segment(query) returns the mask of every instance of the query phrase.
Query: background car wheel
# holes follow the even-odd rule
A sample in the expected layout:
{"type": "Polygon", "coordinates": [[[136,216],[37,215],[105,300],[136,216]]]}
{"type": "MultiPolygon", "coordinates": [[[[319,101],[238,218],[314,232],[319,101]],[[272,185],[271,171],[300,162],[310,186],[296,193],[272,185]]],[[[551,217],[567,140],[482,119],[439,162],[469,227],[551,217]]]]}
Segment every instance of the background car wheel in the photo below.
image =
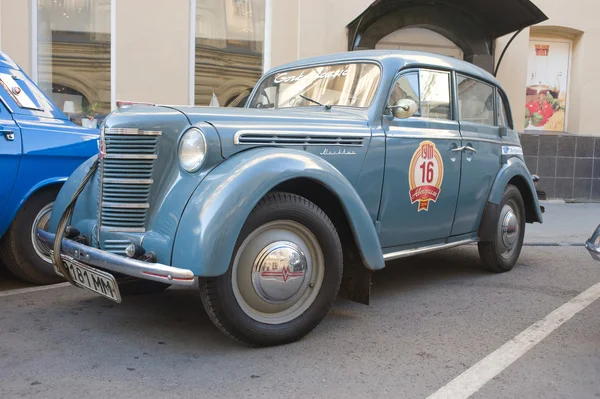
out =
{"type": "Polygon", "coordinates": [[[268,346],[288,343],[299,339],[311,331],[325,316],[337,295],[342,277],[343,263],[341,243],[334,225],[324,212],[313,203],[302,197],[286,193],[272,193],[263,198],[248,217],[239,236],[228,271],[223,276],[200,279],[202,301],[209,316],[216,326],[228,335],[250,346],[268,346]]]}
{"type": "Polygon", "coordinates": [[[490,271],[499,273],[511,270],[514,266],[520,254],[523,244],[525,229],[525,211],[524,202],[518,189],[512,185],[508,185],[505,190],[501,201],[498,214],[496,218],[497,224],[493,234],[492,240],[488,242],[478,242],[478,248],[480,257],[485,267],[490,271]]]}
{"type": "Polygon", "coordinates": [[[120,293],[122,296],[145,295],[159,294],[163,292],[172,285],[153,281],[141,279],[127,277],[117,281],[120,293]]]}
{"type": "Polygon", "coordinates": [[[0,245],[0,252],[4,266],[19,279],[30,283],[44,285],[64,281],[61,277],[55,274],[53,266],[49,258],[49,248],[37,241],[35,231],[39,228],[47,228],[53,204],[59,190],[58,186],[34,193],[25,203],[19,211],[8,230],[5,234],[0,245]]]}

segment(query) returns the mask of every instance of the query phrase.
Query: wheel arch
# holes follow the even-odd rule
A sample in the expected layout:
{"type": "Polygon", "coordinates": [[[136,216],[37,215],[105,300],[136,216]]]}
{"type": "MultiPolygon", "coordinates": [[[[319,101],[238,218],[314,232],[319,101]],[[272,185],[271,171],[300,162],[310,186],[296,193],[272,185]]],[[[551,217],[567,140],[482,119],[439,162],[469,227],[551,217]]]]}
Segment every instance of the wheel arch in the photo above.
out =
{"type": "Polygon", "coordinates": [[[340,199],[328,188],[313,179],[305,177],[296,177],[283,182],[274,187],[271,191],[283,191],[298,195],[305,198],[314,203],[325,212],[335,226],[343,246],[345,264],[349,261],[360,261],[364,266],[368,268],[361,258],[360,250],[357,244],[355,235],[349,223],[349,216],[344,208],[340,199]]]}
{"type": "Polygon", "coordinates": [[[518,188],[525,203],[526,223],[543,222],[542,214],[533,180],[524,162],[519,157],[511,157],[502,166],[496,177],[491,189],[488,199],[488,203],[499,204],[505,189],[508,184],[513,184],[518,188]]]}
{"type": "Polygon", "coordinates": [[[6,214],[1,218],[6,221],[0,227],[0,237],[5,233],[20,210],[23,206],[32,196],[36,195],[42,191],[50,189],[55,189],[59,190],[67,180],[69,177],[54,177],[38,182],[33,186],[23,195],[18,198],[12,198],[5,208],[6,214]],[[15,204],[11,207],[9,204],[15,204]]]}
{"type": "Polygon", "coordinates": [[[354,188],[342,174],[330,164],[315,155],[298,150],[275,148],[258,148],[239,153],[225,161],[208,174],[192,195],[183,212],[174,240],[171,264],[190,266],[196,275],[208,277],[221,275],[227,271],[239,233],[249,214],[264,196],[273,191],[285,191],[305,196],[328,209],[340,228],[345,232],[350,230],[364,266],[371,270],[378,270],[385,266],[379,240],[371,217],[354,188]],[[324,204],[328,200],[334,200],[344,214],[345,219],[333,210],[337,207],[324,204]]]}
{"type": "Polygon", "coordinates": [[[513,185],[518,189],[523,199],[525,207],[525,215],[526,223],[531,223],[538,222],[535,206],[535,200],[532,192],[529,188],[525,179],[522,175],[515,175],[509,180],[508,184],[513,185]]]}

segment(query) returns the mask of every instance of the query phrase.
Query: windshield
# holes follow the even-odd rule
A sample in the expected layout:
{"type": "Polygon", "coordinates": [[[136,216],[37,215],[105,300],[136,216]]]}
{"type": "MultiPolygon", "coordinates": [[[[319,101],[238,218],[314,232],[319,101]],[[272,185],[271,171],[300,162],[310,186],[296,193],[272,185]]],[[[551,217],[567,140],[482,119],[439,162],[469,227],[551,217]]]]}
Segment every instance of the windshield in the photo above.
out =
{"type": "Polygon", "coordinates": [[[250,108],[286,108],[290,107],[327,106],[369,107],[375,95],[380,79],[380,67],[371,63],[352,63],[350,64],[339,64],[290,70],[273,74],[263,80],[257,90],[249,105],[250,108]]]}

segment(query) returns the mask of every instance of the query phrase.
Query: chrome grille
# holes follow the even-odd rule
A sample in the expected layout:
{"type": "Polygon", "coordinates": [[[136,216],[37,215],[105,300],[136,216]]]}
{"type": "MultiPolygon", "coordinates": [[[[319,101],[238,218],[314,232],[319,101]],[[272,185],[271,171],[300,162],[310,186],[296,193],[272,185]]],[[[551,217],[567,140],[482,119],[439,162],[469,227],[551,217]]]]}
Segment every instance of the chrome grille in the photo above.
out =
{"type": "Polygon", "coordinates": [[[104,243],[104,249],[107,251],[117,254],[125,256],[126,254],[125,249],[132,243],[128,240],[105,240],[104,243]]]}
{"type": "MultiPolygon", "coordinates": [[[[100,206],[99,223],[103,231],[124,232],[144,232],[149,205],[149,198],[157,149],[158,139],[162,132],[157,131],[145,131],[137,129],[121,129],[104,129],[102,139],[104,152],[101,164],[100,206]]],[[[121,250],[106,240],[104,244],[105,249],[119,254],[121,250]]]]}

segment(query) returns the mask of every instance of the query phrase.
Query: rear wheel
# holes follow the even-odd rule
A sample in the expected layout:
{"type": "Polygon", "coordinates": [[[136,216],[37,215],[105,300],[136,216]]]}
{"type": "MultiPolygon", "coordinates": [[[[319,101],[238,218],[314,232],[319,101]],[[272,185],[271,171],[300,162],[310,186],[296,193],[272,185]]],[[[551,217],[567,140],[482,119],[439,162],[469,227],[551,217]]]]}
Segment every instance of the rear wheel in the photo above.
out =
{"type": "Polygon", "coordinates": [[[480,257],[484,265],[488,270],[499,273],[508,271],[512,269],[517,261],[521,251],[523,243],[525,230],[525,211],[524,202],[519,190],[514,185],[508,185],[505,190],[501,201],[498,214],[495,216],[496,226],[491,241],[487,242],[479,242],[478,246],[480,257]]]}
{"type": "Polygon", "coordinates": [[[336,297],[341,281],[343,265],[341,244],[336,229],[325,213],[313,203],[300,196],[284,193],[275,193],[267,196],[252,211],[242,229],[227,273],[219,277],[205,278],[200,281],[201,295],[204,306],[214,324],[228,335],[251,346],[268,346],[292,342],[309,333],[325,316],[336,297]]]}
{"type": "Polygon", "coordinates": [[[49,255],[51,249],[38,241],[36,237],[37,228],[47,229],[54,202],[60,188],[56,187],[43,190],[31,196],[20,209],[0,244],[0,252],[4,266],[19,279],[28,282],[41,285],[54,283],[64,280],[56,274],[49,255]]]}

